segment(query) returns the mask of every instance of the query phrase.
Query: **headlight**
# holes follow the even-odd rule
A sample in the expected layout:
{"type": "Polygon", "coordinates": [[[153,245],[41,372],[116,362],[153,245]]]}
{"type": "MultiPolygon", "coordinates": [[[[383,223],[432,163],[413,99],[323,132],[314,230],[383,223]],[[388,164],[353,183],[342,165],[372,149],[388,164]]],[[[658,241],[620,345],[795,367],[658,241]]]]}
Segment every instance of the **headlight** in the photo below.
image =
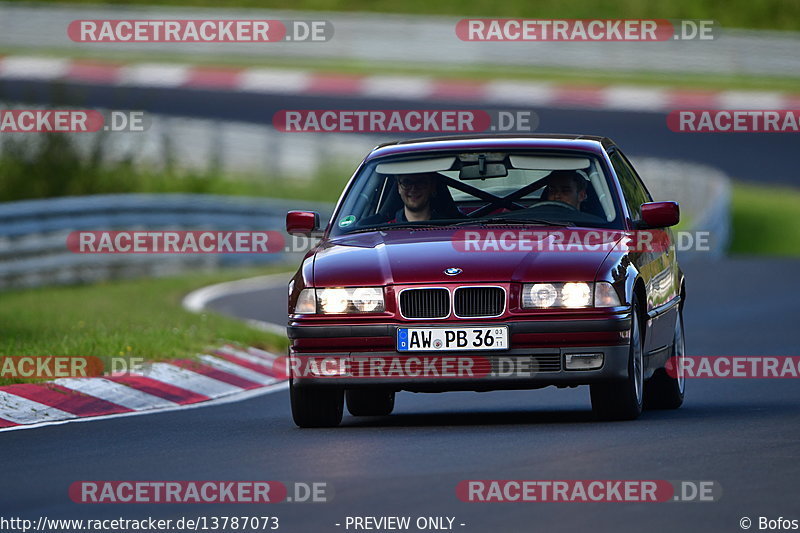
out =
{"type": "Polygon", "coordinates": [[[318,299],[321,311],[324,313],[343,313],[347,310],[348,304],[348,294],[346,290],[341,288],[329,288],[318,291],[318,299]]]}
{"type": "Polygon", "coordinates": [[[384,308],[383,290],[379,287],[358,287],[354,288],[342,288],[304,289],[299,295],[295,309],[296,314],[313,314],[318,311],[323,314],[335,314],[383,312],[384,308]]]}
{"type": "Polygon", "coordinates": [[[592,290],[588,283],[567,283],[563,285],[561,293],[562,302],[565,307],[586,307],[592,305],[592,290]]]}
{"type": "Polygon", "coordinates": [[[361,288],[357,288],[352,291],[352,302],[356,309],[361,312],[371,312],[382,311],[384,303],[382,290],[374,287],[363,287],[361,288]]]}
{"type": "Polygon", "coordinates": [[[523,288],[523,307],[536,308],[545,308],[553,306],[558,298],[558,291],[554,285],[549,283],[536,283],[538,284],[526,285],[523,288]]]}
{"type": "Polygon", "coordinates": [[[593,295],[592,284],[580,282],[571,282],[567,283],[546,283],[524,284],[522,292],[522,308],[545,308],[558,307],[573,308],[590,307],[593,303],[593,295]]]}

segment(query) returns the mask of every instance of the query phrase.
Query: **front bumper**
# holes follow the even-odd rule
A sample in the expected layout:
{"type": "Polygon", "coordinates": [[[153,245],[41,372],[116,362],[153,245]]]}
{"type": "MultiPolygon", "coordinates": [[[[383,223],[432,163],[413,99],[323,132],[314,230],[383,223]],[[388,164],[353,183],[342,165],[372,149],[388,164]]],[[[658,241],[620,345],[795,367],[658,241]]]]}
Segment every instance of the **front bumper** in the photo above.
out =
{"type": "Polygon", "coordinates": [[[302,325],[297,322],[292,322],[287,328],[287,334],[290,340],[298,339],[335,338],[361,338],[394,337],[397,327],[417,327],[424,326],[439,327],[480,325],[484,326],[501,325],[507,325],[512,336],[520,334],[556,334],[609,332],[628,331],[631,325],[630,316],[627,312],[624,316],[617,316],[610,318],[571,320],[538,320],[474,323],[455,323],[451,322],[425,323],[420,322],[397,324],[360,324],[302,325]]]}
{"type": "Polygon", "coordinates": [[[564,387],[627,379],[629,346],[616,346],[600,346],[527,349],[521,348],[500,352],[478,353],[432,353],[399,354],[395,352],[368,352],[302,354],[290,353],[293,385],[298,386],[357,388],[386,388],[418,392],[479,391],[538,388],[552,385],[564,387]],[[566,370],[566,359],[569,354],[603,354],[603,362],[601,368],[589,370],[566,370]]]}
{"type": "Polygon", "coordinates": [[[510,320],[463,323],[412,324],[419,327],[486,326],[509,326],[510,350],[488,351],[400,352],[396,350],[397,328],[412,325],[407,323],[362,324],[357,323],[309,324],[293,321],[289,323],[288,334],[292,342],[289,361],[293,385],[300,387],[380,388],[421,392],[472,391],[539,388],[552,385],[565,387],[627,379],[628,375],[630,312],[620,312],[610,316],[535,320],[510,320]],[[590,369],[567,369],[567,357],[574,354],[602,354],[602,367],[590,369]]]}

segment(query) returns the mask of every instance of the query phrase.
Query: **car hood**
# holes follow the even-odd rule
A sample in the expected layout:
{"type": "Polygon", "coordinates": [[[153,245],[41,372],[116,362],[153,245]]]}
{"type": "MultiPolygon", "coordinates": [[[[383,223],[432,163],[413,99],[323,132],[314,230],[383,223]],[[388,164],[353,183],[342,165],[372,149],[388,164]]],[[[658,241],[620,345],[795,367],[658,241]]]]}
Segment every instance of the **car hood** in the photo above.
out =
{"type": "Polygon", "coordinates": [[[393,284],[438,283],[457,282],[593,281],[598,270],[609,251],[626,233],[618,230],[595,230],[564,228],[535,227],[535,236],[530,238],[532,242],[553,243],[559,234],[565,244],[584,238],[589,231],[599,234],[592,244],[604,244],[590,249],[580,246],[533,246],[534,251],[497,251],[491,242],[499,243],[504,231],[525,231],[531,228],[501,228],[481,231],[480,251],[475,251],[475,246],[466,252],[467,229],[428,229],[377,231],[336,237],[321,243],[315,255],[313,272],[314,286],[373,286],[393,284]],[[457,275],[446,275],[446,269],[461,269],[457,275]]]}

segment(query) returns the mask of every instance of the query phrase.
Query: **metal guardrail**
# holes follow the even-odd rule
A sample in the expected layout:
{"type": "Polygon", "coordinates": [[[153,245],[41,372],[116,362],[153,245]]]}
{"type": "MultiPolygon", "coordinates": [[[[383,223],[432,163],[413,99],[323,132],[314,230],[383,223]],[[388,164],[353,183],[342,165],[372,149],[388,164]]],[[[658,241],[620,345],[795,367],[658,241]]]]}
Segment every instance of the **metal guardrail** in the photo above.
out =
{"type": "Polygon", "coordinates": [[[283,228],[287,207],[318,210],[328,217],[331,210],[330,205],[271,199],[188,194],[118,194],[22,201],[0,204],[0,288],[27,287],[49,284],[73,284],[128,277],[165,275],[191,268],[216,268],[222,266],[267,263],[287,258],[284,253],[260,254],[81,254],[71,252],[67,247],[67,237],[71,231],[82,230],[265,230],[279,230],[283,228]]]}
{"type": "Polygon", "coordinates": [[[612,71],[679,72],[783,76],[800,71],[800,36],[797,32],[746,30],[722,28],[720,37],[712,41],[616,42],[464,42],[456,38],[455,27],[461,17],[297,11],[279,10],[126,5],[38,4],[34,2],[0,2],[0,47],[34,50],[58,50],[66,52],[128,52],[215,57],[262,57],[346,60],[449,66],[501,65],[526,67],[571,68],[612,71]],[[75,19],[182,19],[238,19],[327,20],[334,25],[334,37],[323,43],[278,42],[274,43],[79,43],[69,40],[66,28],[75,19]]]}

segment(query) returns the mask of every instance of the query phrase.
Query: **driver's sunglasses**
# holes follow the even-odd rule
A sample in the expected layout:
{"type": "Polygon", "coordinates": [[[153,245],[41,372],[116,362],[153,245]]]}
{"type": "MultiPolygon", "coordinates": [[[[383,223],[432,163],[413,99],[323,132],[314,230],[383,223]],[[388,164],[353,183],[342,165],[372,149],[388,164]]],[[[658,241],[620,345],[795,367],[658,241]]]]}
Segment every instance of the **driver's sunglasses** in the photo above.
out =
{"type": "Polygon", "coordinates": [[[398,183],[402,189],[406,190],[410,190],[414,187],[423,188],[429,185],[429,180],[425,179],[399,179],[398,183]]]}

